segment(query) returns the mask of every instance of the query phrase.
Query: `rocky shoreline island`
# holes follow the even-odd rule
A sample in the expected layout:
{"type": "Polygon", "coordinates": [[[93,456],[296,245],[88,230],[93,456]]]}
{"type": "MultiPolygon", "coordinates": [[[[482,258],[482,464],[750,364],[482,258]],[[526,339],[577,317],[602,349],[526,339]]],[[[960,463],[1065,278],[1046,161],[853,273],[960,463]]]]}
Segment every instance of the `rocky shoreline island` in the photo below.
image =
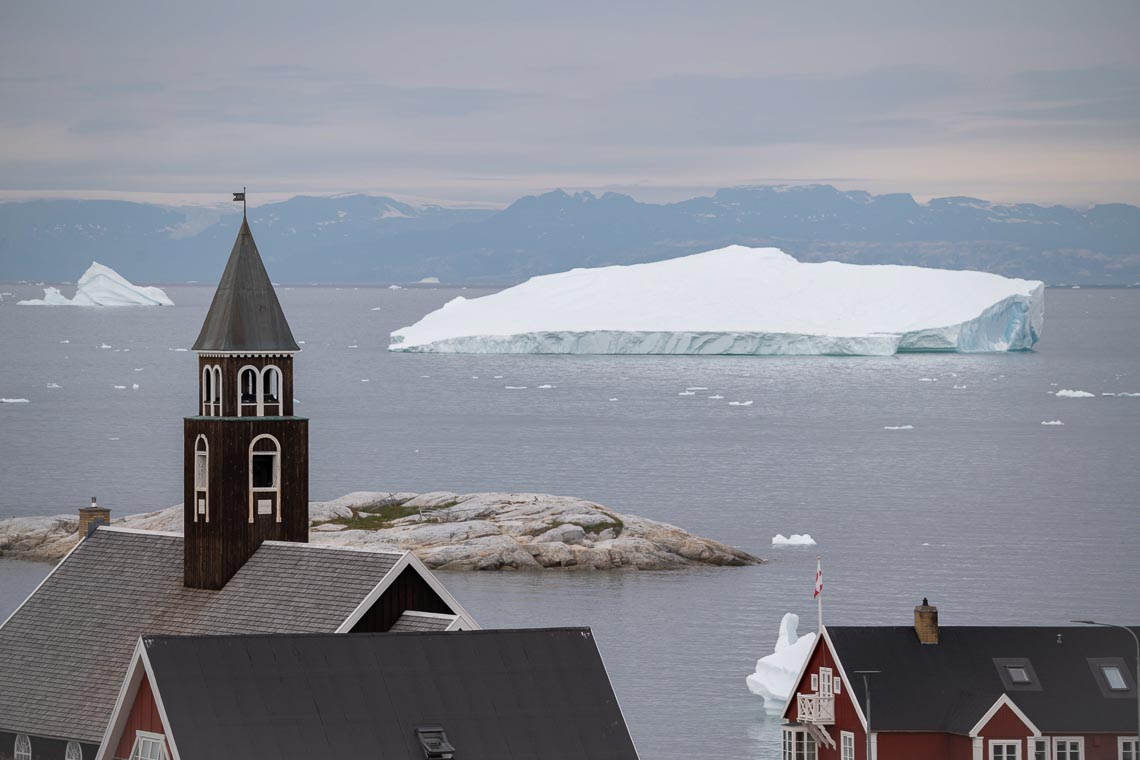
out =
{"type": "MultiPolygon", "coordinates": [[[[763,564],[765,560],[715,540],[699,537],[670,524],[616,512],[599,504],[572,497],[521,493],[457,493],[354,492],[329,502],[310,502],[310,541],[315,544],[393,550],[410,550],[432,570],[538,570],[549,568],[669,570],[700,566],[739,566],[763,564]]],[[[60,515],[49,517],[20,517],[0,520],[0,557],[57,562],[78,542],[78,515],[60,515]]],[[[182,532],[183,505],[113,520],[114,527],[182,532]]]]}

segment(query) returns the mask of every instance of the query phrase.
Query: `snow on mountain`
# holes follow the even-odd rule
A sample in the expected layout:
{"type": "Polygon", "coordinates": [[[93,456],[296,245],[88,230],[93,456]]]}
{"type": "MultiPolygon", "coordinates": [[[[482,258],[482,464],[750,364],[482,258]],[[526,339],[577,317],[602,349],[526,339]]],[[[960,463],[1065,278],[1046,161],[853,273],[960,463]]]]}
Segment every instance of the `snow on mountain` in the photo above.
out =
{"type": "Polygon", "coordinates": [[[532,278],[523,284],[472,301],[459,296],[413,325],[392,332],[390,350],[453,353],[712,354],[778,355],[888,355],[903,351],[990,352],[1029,349],[1037,342],[1042,328],[1044,287],[1042,282],[1010,279],[987,273],[889,265],[856,265],[836,262],[802,263],[778,249],[734,246],[654,263],[583,269],[532,278]]]}
{"type": "Polygon", "coordinates": [[[174,306],[173,302],[162,289],[155,287],[136,286],[113,270],[94,261],[78,282],[75,296],[69,299],[62,295],[59,289],[54,287],[45,287],[43,298],[19,301],[17,305],[38,306],[122,306],[137,305],[160,306],[174,306]]]}

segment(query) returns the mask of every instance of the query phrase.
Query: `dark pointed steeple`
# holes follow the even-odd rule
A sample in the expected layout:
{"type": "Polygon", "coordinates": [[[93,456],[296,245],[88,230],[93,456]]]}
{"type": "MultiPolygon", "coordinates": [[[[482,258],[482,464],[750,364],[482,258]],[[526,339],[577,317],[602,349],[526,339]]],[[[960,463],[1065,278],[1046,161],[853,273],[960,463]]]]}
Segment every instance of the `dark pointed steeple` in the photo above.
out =
{"type": "Polygon", "coordinates": [[[243,222],[201,331],[193,347],[194,351],[243,352],[295,352],[300,350],[294,338],[262,261],[247,221],[243,215],[243,222]]]}

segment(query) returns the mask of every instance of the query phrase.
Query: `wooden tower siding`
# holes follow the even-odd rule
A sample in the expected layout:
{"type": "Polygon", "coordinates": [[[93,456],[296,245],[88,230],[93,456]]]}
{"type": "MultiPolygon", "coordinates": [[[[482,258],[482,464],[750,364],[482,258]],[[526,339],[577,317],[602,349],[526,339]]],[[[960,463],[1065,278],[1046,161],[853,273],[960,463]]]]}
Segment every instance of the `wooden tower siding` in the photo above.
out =
{"type": "Polygon", "coordinates": [[[410,567],[404,569],[393,583],[351,629],[351,633],[386,633],[406,610],[449,614],[454,612],[429,585],[417,571],[410,567]]]}
{"type": "MultiPolygon", "coordinates": [[[[190,417],[184,421],[184,534],[185,585],[198,588],[221,589],[265,540],[308,542],[308,419],[296,417],[246,417],[242,418],[190,417]],[[251,442],[261,434],[273,435],[280,443],[280,523],[277,519],[277,503],[272,514],[259,514],[255,504],[252,524],[250,518],[252,493],[249,486],[249,452],[251,442]],[[195,444],[199,435],[204,435],[209,445],[207,515],[196,514],[195,481],[195,444]]],[[[270,495],[260,495],[256,498],[275,499],[270,495]]]]}

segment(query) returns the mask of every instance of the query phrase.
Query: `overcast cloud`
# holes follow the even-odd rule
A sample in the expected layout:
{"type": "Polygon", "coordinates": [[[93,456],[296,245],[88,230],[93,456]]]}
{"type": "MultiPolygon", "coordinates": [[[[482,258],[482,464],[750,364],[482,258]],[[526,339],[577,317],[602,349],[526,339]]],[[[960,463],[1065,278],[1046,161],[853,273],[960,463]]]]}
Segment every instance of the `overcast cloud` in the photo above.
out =
{"type": "Polygon", "coordinates": [[[1073,203],[1140,200],[1140,2],[1116,2],[778,2],[589,2],[549,4],[534,2],[424,3],[3,3],[0,16],[0,198],[35,194],[204,199],[247,184],[254,199],[302,193],[379,192],[407,198],[499,204],[549,188],[621,190],[647,200],[678,198],[721,186],[772,181],[824,181],[863,189],[1073,203]]]}

